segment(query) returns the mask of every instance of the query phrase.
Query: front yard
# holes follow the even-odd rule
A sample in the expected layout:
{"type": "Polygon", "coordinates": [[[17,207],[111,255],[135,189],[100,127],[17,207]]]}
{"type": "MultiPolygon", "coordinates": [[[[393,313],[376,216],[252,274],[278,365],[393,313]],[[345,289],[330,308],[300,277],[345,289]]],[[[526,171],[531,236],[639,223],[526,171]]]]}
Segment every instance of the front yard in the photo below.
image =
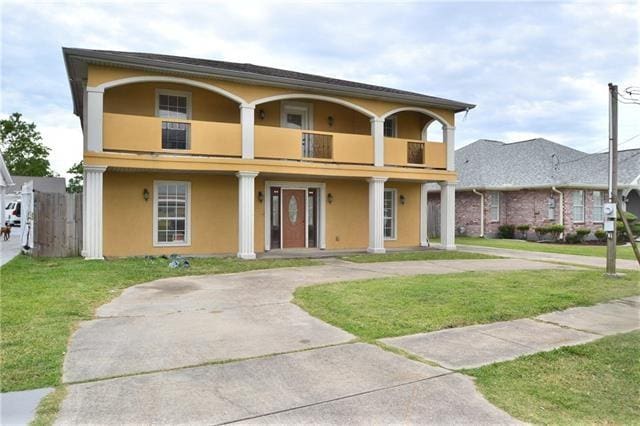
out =
{"type": "Polygon", "coordinates": [[[79,258],[37,259],[25,256],[19,256],[0,269],[1,279],[0,323],[2,327],[2,340],[0,348],[0,379],[2,392],[54,386],[60,383],[62,364],[68,341],[76,322],[92,318],[94,309],[115,297],[125,288],[135,284],[166,277],[176,276],[241,272],[246,270],[313,265],[316,261],[305,259],[276,259],[272,260],[240,261],[234,258],[213,258],[191,259],[191,268],[172,269],[168,267],[169,260],[160,258],[152,259],[133,258],[104,261],[87,261],[79,258]]]}
{"type": "Polygon", "coordinates": [[[592,304],[611,299],[640,294],[640,272],[629,272],[621,279],[609,279],[604,277],[601,271],[591,270],[562,271],[547,270],[541,271],[465,273],[442,275],[426,275],[355,281],[298,288],[294,294],[294,302],[318,318],[369,341],[375,339],[433,331],[440,329],[528,317],[551,311],[592,304]]]}
{"type": "MultiPolygon", "coordinates": [[[[542,243],[512,239],[483,238],[475,237],[456,237],[456,244],[463,245],[470,245],[497,248],[512,249],[550,253],[554,253],[574,255],[594,256],[606,258],[606,247],[597,245],[542,243]]],[[[618,246],[616,252],[617,259],[636,260],[631,246],[618,246]]]]}
{"type": "Polygon", "coordinates": [[[477,378],[477,386],[489,401],[521,420],[536,424],[638,424],[640,417],[640,331],[607,337],[585,345],[561,348],[554,351],[523,357],[512,361],[491,365],[464,372],[477,378]]]}

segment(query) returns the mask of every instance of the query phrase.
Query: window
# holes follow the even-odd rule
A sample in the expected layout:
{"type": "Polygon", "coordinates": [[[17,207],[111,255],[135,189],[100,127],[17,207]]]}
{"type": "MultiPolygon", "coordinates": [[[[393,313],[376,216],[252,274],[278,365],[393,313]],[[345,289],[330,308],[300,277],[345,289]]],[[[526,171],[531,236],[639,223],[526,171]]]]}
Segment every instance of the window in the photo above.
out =
{"type": "Polygon", "coordinates": [[[573,222],[580,223],[584,222],[584,191],[580,190],[572,191],[572,208],[573,222]]]}
{"type": "Polygon", "coordinates": [[[383,218],[384,232],[384,238],[392,240],[396,238],[396,189],[384,189],[384,214],[383,218]]]}
{"type": "Polygon", "coordinates": [[[190,141],[190,123],[162,122],[162,123],[162,149],[181,149],[185,150],[189,149],[190,141]]]}
{"type": "Polygon", "coordinates": [[[551,220],[555,220],[555,210],[556,202],[553,196],[550,196],[547,201],[547,219],[551,220]]]}
{"type": "Polygon", "coordinates": [[[190,245],[190,182],[178,182],[156,181],[154,185],[154,244],[162,246],[179,245],[190,245]]]}
{"type": "Polygon", "coordinates": [[[181,92],[169,90],[158,90],[156,93],[157,101],[156,112],[156,116],[163,118],[191,119],[191,94],[187,92],[181,92]]]}
{"type": "Polygon", "coordinates": [[[384,136],[387,137],[396,137],[397,132],[396,131],[396,117],[391,117],[393,118],[389,118],[385,119],[384,124],[384,136]]]}
{"type": "Polygon", "coordinates": [[[500,222],[500,192],[491,192],[489,197],[490,211],[490,220],[493,222],[500,222]]]}
{"type": "Polygon", "coordinates": [[[593,195],[593,199],[592,222],[603,222],[604,216],[603,209],[604,193],[600,191],[594,191],[592,195],[593,195]]]}

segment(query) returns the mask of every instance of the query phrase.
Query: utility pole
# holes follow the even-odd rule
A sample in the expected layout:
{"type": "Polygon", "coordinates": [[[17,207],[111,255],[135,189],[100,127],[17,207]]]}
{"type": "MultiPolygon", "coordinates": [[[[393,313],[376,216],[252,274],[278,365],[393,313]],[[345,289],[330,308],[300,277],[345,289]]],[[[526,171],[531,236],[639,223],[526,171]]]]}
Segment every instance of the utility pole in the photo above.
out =
{"type": "MultiPolygon", "coordinates": [[[[609,162],[608,185],[608,202],[617,206],[617,177],[618,131],[618,86],[609,82],[609,162]]],[[[616,276],[616,251],[617,235],[615,215],[617,210],[614,206],[613,213],[613,218],[604,219],[608,222],[609,228],[607,231],[607,251],[606,274],[612,276],[616,276]]]]}

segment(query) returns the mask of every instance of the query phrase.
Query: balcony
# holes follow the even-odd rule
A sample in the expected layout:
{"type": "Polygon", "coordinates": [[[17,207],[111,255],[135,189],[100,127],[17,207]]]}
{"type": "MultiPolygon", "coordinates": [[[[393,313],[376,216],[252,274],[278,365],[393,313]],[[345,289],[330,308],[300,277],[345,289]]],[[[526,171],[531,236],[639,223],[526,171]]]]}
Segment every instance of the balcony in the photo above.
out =
{"type": "Polygon", "coordinates": [[[208,121],[170,119],[144,116],[110,113],[104,113],[103,142],[105,150],[143,152],[164,152],[233,157],[241,157],[241,129],[240,124],[208,121]],[[187,149],[174,149],[182,146],[181,132],[186,131],[187,140],[185,144],[187,149]],[[169,149],[163,149],[163,130],[165,134],[165,145],[169,149]]]}
{"type": "Polygon", "coordinates": [[[255,129],[255,157],[267,159],[284,159],[288,160],[329,162],[349,164],[373,165],[373,140],[370,135],[366,135],[312,131],[257,125],[255,129]]]}
{"type": "Polygon", "coordinates": [[[408,167],[423,167],[438,169],[446,169],[446,144],[438,142],[433,142],[417,140],[410,140],[398,138],[385,137],[384,144],[384,153],[385,165],[408,167]]]}

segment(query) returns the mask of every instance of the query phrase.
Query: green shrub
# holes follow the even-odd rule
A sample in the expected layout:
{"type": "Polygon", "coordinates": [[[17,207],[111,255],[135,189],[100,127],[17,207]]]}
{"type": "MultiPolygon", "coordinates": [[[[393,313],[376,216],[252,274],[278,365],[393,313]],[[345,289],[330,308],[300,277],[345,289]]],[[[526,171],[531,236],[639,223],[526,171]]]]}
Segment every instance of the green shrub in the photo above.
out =
{"type": "Polygon", "coordinates": [[[565,242],[569,244],[576,244],[582,241],[580,237],[577,233],[570,233],[566,235],[565,236],[565,242]]]}
{"type": "Polygon", "coordinates": [[[540,240],[547,234],[548,234],[549,230],[548,227],[544,226],[538,226],[540,227],[535,227],[534,230],[536,234],[537,239],[540,240]]]}
{"type": "Polygon", "coordinates": [[[565,228],[564,225],[557,224],[553,224],[553,225],[548,226],[549,232],[548,232],[551,236],[552,240],[556,241],[559,239],[559,235],[563,233],[565,228]]]}
{"type": "Polygon", "coordinates": [[[597,239],[598,241],[603,242],[606,240],[607,234],[603,229],[596,229],[598,230],[594,231],[594,235],[597,239]]]}
{"type": "Polygon", "coordinates": [[[512,239],[514,238],[515,230],[515,225],[505,224],[507,225],[503,225],[499,226],[498,231],[498,237],[504,239],[512,239]]]}
{"type": "Polygon", "coordinates": [[[592,231],[588,228],[579,228],[577,229],[576,230],[576,236],[578,240],[578,242],[583,242],[586,236],[588,236],[591,232],[592,231]]]}
{"type": "Polygon", "coordinates": [[[523,224],[516,226],[516,228],[521,234],[522,239],[526,239],[527,238],[527,234],[531,227],[527,224],[523,224]]]}
{"type": "MultiPolygon", "coordinates": [[[[624,224],[619,213],[618,214],[616,224],[617,240],[620,242],[626,242],[631,241],[624,226],[624,224]]],[[[625,216],[633,234],[637,238],[640,234],[640,222],[637,217],[637,216],[630,212],[625,212],[625,216]]]]}

